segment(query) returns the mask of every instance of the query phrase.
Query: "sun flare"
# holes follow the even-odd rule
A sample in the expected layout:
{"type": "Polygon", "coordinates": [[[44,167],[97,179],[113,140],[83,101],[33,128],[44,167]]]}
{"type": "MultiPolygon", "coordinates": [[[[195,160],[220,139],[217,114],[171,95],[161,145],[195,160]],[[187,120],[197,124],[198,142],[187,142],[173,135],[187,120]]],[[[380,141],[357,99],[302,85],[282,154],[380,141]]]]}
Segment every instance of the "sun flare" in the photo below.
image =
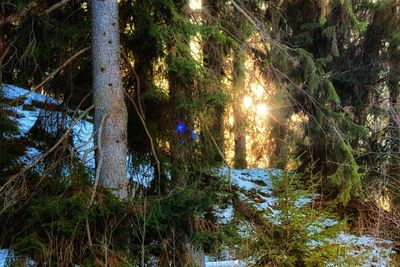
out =
{"type": "Polygon", "coordinates": [[[246,95],[243,99],[243,103],[244,107],[248,109],[249,108],[253,105],[253,101],[252,97],[246,95]]]}
{"type": "Polygon", "coordinates": [[[256,107],[257,116],[258,115],[262,117],[265,117],[268,113],[268,108],[266,104],[258,104],[256,107]]]}
{"type": "Polygon", "coordinates": [[[189,7],[193,10],[198,10],[202,8],[202,1],[200,0],[190,0],[189,3],[189,7]]]}

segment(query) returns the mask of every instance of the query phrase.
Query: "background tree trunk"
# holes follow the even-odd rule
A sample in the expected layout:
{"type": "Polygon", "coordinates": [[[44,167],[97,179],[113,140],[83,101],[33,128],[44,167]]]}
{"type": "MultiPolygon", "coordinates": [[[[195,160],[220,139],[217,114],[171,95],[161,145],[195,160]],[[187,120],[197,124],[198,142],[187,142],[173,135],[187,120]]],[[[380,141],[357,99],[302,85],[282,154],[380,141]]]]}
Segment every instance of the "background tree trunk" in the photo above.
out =
{"type": "MultiPolygon", "coordinates": [[[[222,80],[224,75],[223,62],[225,56],[222,47],[218,42],[214,36],[205,37],[203,45],[203,51],[204,59],[203,61],[204,67],[208,69],[212,74],[215,81],[207,87],[207,94],[215,93],[222,90],[222,80]]],[[[211,153],[210,158],[213,163],[223,163],[223,159],[218,150],[219,149],[223,154],[225,149],[224,140],[224,105],[220,104],[213,107],[215,116],[211,120],[208,126],[214,139],[218,145],[218,149],[213,146],[214,144],[211,142],[213,148],[211,151],[207,148],[207,154],[211,153]]],[[[203,18],[204,24],[211,27],[213,25],[219,20],[221,9],[225,3],[223,1],[205,0],[203,2],[203,11],[204,15],[203,18]]]]}
{"type": "Polygon", "coordinates": [[[120,69],[120,47],[118,17],[118,5],[117,0],[110,0],[106,1],[98,0],[92,0],[92,31],[93,37],[92,41],[93,65],[93,97],[95,106],[95,120],[94,129],[96,132],[95,141],[98,147],[96,158],[96,163],[99,173],[99,182],[105,187],[109,189],[116,195],[120,197],[126,197],[126,165],[127,143],[127,112],[122,85],[120,69]]]}
{"type": "Polygon", "coordinates": [[[234,54],[233,63],[233,88],[235,95],[235,103],[233,111],[234,119],[234,144],[235,142],[234,151],[234,168],[247,168],[246,139],[246,128],[245,116],[242,103],[244,95],[245,89],[245,56],[244,52],[241,48],[234,54]]]}

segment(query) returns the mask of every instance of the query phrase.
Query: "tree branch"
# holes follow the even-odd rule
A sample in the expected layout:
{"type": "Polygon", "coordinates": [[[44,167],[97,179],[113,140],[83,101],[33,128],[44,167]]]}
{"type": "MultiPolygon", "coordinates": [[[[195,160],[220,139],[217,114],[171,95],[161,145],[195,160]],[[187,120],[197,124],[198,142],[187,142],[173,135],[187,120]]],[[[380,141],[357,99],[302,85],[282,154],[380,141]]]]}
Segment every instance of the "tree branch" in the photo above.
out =
{"type": "Polygon", "coordinates": [[[89,207],[91,207],[94,201],[95,196],[97,188],[99,182],[100,172],[102,166],[103,158],[101,150],[101,144],[102,130],[104,122],[108,115],[106,114],[105,113],[101,120],[98,132],[98,142],[97,146],[98,158],[99,158],[98,163],[96,167],[96,171],[95,182],[92,193],[91,198],[89,203],[89,207]]]}
{"type": "Polygon", "coordinates": [[[152,153],[155,160],[156,161],[157,173],[158,184],[159,188],[158,187],[159,194],[161,194],[161,190],[160,186],[161,182],[161,171],[160,162],[157,156],[153,139],[146,125],[145,119],[144,119],[139,110],[136,104],[131,96],[125,92],[125,94],[132,103],[136,112],[140,119],[147,135],[150,143],[152,153]]]}
{"type": "Polygon", "coordinates": [[[18,97],[13,101],[12,100],[11,104],[20,99],[25,97],[31,93],[36,91],[37,90],[49,81],[54,78],[55,75],[69,64],[78,57],[82,54],[90,49],[90,47],[87,47],[79,51],[67,60],[60,66],[56,69],[50,74],[40,83],[32,88],[31,90],[24,94],[18,97]]]}
{"type": "Polygon", "coordinates": [[[6,17],[1,17],[0,20],[0,27],[9,24],[19,21],[21,18],[25,16],[33,9],[39,5],[35,2],[32,2],[21,10],[20,11],[6,17]]]}
{"type": "Polygon", "coordinates": [[[137,95],[138,107],[141,114],[144,119],[145,117],[144,109],[143,109],[140,97],[141,91],[140,80],[138,75],[134,67],[130,61],[127,55],[122,51],[121,54],[124,59],[129,66],[135,77],[137,85],[136,92],[137,90],[137,95]]]}
{"type": "Polygon", "coordinates": [[[27,166],[24,168],[18,173],[10,177],[10,179],[0,188],[0,192],[2,192],[5,187],[15,178],[23,174],[32,168],[45,158],[59,146],[63,141],[63,140],[67,138],[72,130],[80,120],[90,112],[95,106],[93,105],[87,109],[79,115],[79,117],[75,119],[71,125],[56,143],[45,153],[40,157],[35,160],[31,165],[27,166]]]}
{"type": "MultiPolygon", "coordinates": [[[[21,10],[20,11],[6,17],[0,17],[0,27],[5,26],[5,25],[17,22],[24,17],[29,14],[30,10],[31,11],[38,6],[38,2],[32,2],[21,10]]],[[[47,15],[71,1],[72,0],[61,0],[61,1],[53,5],[49,8],[44,11],[45,12],[42,13],[47,15]]]]}
{"type": "Polygon", "coordinates": [[[90,48],[91,47],[87,47],[79,51],[67,60],[60,66],[56,69],[50,74],[40,83],[34,87],[31,91],[35,91],[41,87],[45,84],[50,80],[53,79],[56,74],[65,67],[82,54],[89,50],[90,48]]]}
{"type": "Polygon", "coordinates": [[[55,4],[46,10],[45,11],[45,12],[43,13],[48,14],[55,10],[71,1],[72,0],[63,0],[55,4]]]}

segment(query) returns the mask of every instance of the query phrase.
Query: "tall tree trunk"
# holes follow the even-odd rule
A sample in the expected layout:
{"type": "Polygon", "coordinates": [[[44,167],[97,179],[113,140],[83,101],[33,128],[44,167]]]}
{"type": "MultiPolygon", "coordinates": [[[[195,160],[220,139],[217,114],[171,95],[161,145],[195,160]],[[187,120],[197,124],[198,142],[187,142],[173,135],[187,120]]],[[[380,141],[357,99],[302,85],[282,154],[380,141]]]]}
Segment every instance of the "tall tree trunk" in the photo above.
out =
{"type": "Polygon", "coordinates": [[[234,141],[235,145],[234,150],[234,168],[247,168],[246,139],[246,124],[242,101],[243,101],[245,86],[245,55],[243,50],[239,49],[234,55],[233,62],[233,87],[235,95],[236,100],[234,104],[233,112],[234,118],[234,141]]]}
{"type": "Polygon", "coordinates": [[[397,180],[400,176],[400,110],[399,106],[400,98],[400,67],[398,63],[397,59],[400,58],[400,54],[397,49],[397,46],[393,45],[395,46],[390,46],[391,57],[394,62],[390,62],[390,69],[389,74],[388,85],[390,96],[390,102],[389,125],[390,150],[389,152],[390,156],[389,173],[393,180],[397,180]]]}
{"type": "Polygon", "coordinates": [[[283,122],[287,121],[286,115],[285,117],[277,115],[272,119],[270,121],[271,126],[272,130],[271,131],[271,135],[274,140],[275,147],[273,151],[273,154],[270,161],[270,166],[274,168],[281,169],[285,169],[287,162],[288,150],[287,145],[285,140],[288,134],[287,126],[283,122]]]}
{"type": "MultiPolygon", "coordinates": [[[[223,65],[224,55],[221,45],[217,41],[215,37],[211,36],[205,38],[203,45],[203,55],[204,59],[203,61],[204,67],[208,69],[213,76],[214,82],[207,87],[207,93],[210,94],[215,93],[221,90],[222,86],[221,82],[224,75],[223,65]]],[[[209,142],[213,148],[210,153],[210,150],[206,148],[207,151],[203,154],[212,154],[209,157],[213,163],[222,163],[224,159],[221,157],[220,152],[224,153],[224,107],[221,103],[213,107],[213,116],[210,120],[208,127],[218,147],[216,149],[214,142],[209,142]]],[[[224,2],[212,0],[204,0],[203,3],[204,14],[203,21],[206,26],[211,26],[216,24],[215,21],[219,19],[220,7],[224,2]]]]}
{"type": "Polygon", "coordinates": [[[120,69],[120,47],[118,17],[118,5],[117,0],[92,0],[92,33],[93,37],[92,42],[93,64],[93,96],[95,107],[95,114],[94,131],[96,132],[95,141],[98,148],[96,159],[96,167],[99,174],[99,182],[105,187],[109,189],[117,196],[122,197],[126,197],[126,165],[127,143],[127,110],[124,98],[120,69]]]}

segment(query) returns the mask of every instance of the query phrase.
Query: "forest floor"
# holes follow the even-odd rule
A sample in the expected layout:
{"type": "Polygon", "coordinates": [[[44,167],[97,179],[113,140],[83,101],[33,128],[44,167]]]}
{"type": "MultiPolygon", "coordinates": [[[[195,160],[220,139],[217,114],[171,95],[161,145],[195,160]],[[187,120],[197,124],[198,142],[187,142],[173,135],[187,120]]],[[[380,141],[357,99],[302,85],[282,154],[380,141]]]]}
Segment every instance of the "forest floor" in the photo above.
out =
{"type": "MultiPolygon", "coordinates": [[[[317,220],[310,222],[305,222],[305,227],[309,234],[310,238],[308,245],[318,247],[324,244],[331,244],[340,247],[342,252],[338,256],[335,262],[326,262],[326,266],[354,266],[367,267],[371,266],[384,267],[393,266],[390,264],[392,255],[395,253],[391,241],[368,235],[357,235],[348,231],[341,231],[333,238],[327,238],[324,240],[313,240],[313,237],[318,235],[321,231],[337,225],[339,222],[337,218],[329,217],[321,213],[317,220]],[[352,262],[350,265],[347,262],[352,262]]],[[[282,220],[283,213],[280,204],[280,196],[275,194],[273,178],[280,175],[283,171],[254,168],[255,169],[231,169],[230,174],[232,184],[238,188],[240,192],[240,196],[242,200],[255,206],[260,212],[264,212],[267,220],[274,224],[279,225],[282,220]]],[[[217,260],[206,256],[206,267],[245,266],[250,265],[253,259],[236,260],[238,259],[226,259],[217,260]]],[[[293,203],[301,214],[302,208],[311,206],[314,199],[318,199],[318,194],[313,194],[303,195],[299,193],[293,203]]],[[[219,212],[220,223],[228,223],[234,216],[234,208],[230,205],[219,212]]],[[[224,172],[227,176],[229,171],[225,168],[224,172]]]]}
{"type": "MultiPolygon", "coordinates": [[[[335,244],[343,249],[335,264],[327,262],[327,266],[345,266],[339,262],[344,262],[349,258],[358,259],[358,264],[352,266],[376,266],[383,267],[390,266],[391,257],[394,252],[390,241],[367,235],[357,235],[348,231],[342,231],[333,238],[322,240],[313,240],[313,236],[324,230],[336,225],[340,222],[335,218],[321,214],[317,220],[306,225],[310,238],[308,245],[317,248],[323,243],[335,244]]],[[[274,191],[274,185],[272,177],[281,175],[282,171],[275,170],[258,169],[231,170],[224,169],[223,174],[230,177],[232,184],[236,188],[241,200],[255,207],[261,212],[265,213],[264,217],[273,224],[277,225],[281,224],[283,212],[279,204],[280,198],[274,191]]],[[[49,131],[60,126],[51,123],[56,121],[58,116],[65,116],[59,111],[47,112],[40,108],[44,105],[59,104],[58,101],[46,96],[13,86],[4,86],[5,99],[15,100],[12,109],[13,116],[19,127],[21,136],[26,134],[38,123],[46,123],[45,127],[49,131]],[[42,116],[54,116],[50,119],[39,121],[42,116]]],[[[89,119],[78,121],[72,128],[73,142],[79,157],[85,160],[85,164],[90,167],[94,167],[94,152],[84,154],[93,144],[92,136],[93,126],[89,119]]],[[[206,257],[206,267],[220,266],[245,266],[251,263],[251,259],[240,260],[228,257],[218,259],[206,257]]],[[[299,211],[304,207],[309,207],[318,196],[317,194],[298,194],[294,204],[299,211]]],[[[225,208],[216,212],[221,224],[228,224],[234,216],[234,208],[232,204],[227,204],[225,208]]],[[[35,148],[30,146],[22,160],[29,165],[41,153],[35,148]]],[[[77,114],[72,111],[65,121],[66,129],[72,125],[77,114]]],[[[8,254],[6,250],[0,250],[0,266],[3,266],[1,257],[8,254]]]]}

